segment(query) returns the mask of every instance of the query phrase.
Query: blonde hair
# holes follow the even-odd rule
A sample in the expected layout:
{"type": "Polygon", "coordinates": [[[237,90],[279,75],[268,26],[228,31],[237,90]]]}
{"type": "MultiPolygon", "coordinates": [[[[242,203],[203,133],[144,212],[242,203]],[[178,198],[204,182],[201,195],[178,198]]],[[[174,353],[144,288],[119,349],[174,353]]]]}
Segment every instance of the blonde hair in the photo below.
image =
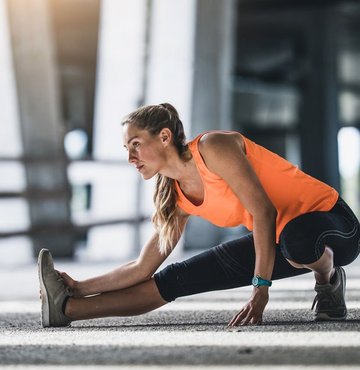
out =
{"type": "MultiPolygon", "coordinates": [[[[121,125],[130,124],[135,125],[137,128],[146,130],[152,135],[156,135],[160,133],[162,129],[166,128],[170,129],[173,135],[173,143],[180,157],[185,161],[191,160],[192,156],[187,146],[183,125],[176,110],[169,102],[157,105],[149,105],[140,107],[124,118],[121,125]]],[[[152,219],[152,221],[159,235],[159,249],[161,253],[165,255],[169,254],[174,246],[171,243],[173,239],[179,236],[180,231],[176,214],[177,192],[175,186],[174,180],[161,174],[157,174],[155,191],[153,198],[155,209],[152,219]]]]}

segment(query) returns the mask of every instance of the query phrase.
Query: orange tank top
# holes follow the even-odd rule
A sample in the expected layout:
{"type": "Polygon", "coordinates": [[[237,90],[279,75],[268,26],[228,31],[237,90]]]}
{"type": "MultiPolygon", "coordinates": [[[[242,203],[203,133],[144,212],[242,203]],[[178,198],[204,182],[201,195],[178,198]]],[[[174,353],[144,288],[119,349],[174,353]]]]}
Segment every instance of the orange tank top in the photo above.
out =
{"type": "MultiPolygon", "coordinates": [[[[278,212],[276,223],[276,240],[278,244],[281,231],[289,221],[302,214],[315,211],[329,211],[337,201],[339,195],[335,189],[324,183],[304,173],[296,166],[274,153],[248,139],[242,135],[245,145],[246,157],[254,170],[267,194],[278,212]]],[[[244,207],[238,198],[223,179],[210,171],[206,166],[198,149],[198,141],[207,132],[203,132],[188,144],[204,186],[204,199],[202,204],[196,206],[188,200],[181,190],[179,184],[175,181],[178,198],[177,203],[179,207],[189,214],[201,217],[220,227],[232,227],[242,225],[246,226],[249,230],[253,230],[253,217],[244,207]]]]}

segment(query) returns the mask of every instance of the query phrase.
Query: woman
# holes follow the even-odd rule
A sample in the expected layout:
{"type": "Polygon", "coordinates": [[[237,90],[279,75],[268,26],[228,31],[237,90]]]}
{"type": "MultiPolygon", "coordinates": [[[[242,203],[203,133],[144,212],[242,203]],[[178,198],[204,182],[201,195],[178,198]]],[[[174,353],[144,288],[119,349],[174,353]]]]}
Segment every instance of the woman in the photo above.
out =
{"type": "Polygon", "coordinates": [[[261,323],[264,310],[269,298],[269,288],[274,280],[314,271],[315,283],[315,320],[344,320],[347,313],[344,297],[346,278],[341,266],[351,263],[359,255],[359,222],[335,189],[307,175],[285,160],[246,138],[237,132],[212,131],[202,134],[186,145],[183,126],[174,107],[168,103],[141,107],[126,117],[122,124],[124,131],[124,146],[128,151],[130,164],[134,165],[145,180],[157,176],[154,200],[156,211],[153,217],[155,231],[136,260],[123,265],[110,273],[83,281],[76,281],[66,274],[55,271],[50,253],[46,250],[41,251],[39,257],[39,272],[42,300],[42,326],[67,326],[72,321],[111,316],[137,315],[151,311],[179,297],[207,291],[253,285],[252,295],[247,303],[229,322],[229,326],[261,323]],[[221,227],[231,227],[243,224],[253,232],[237,240],[221,244],[181,263],[175,263],[156,273],[158,268],[177,244],[190,215],[200,216],[221,227]]]}

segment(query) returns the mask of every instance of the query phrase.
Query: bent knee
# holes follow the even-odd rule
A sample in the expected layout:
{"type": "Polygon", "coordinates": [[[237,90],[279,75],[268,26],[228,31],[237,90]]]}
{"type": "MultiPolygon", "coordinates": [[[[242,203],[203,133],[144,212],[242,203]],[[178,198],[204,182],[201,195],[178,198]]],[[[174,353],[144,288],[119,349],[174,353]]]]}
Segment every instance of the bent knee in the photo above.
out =
{"type": "Polygon", "coordinates": [[[303,269],[305,266],[303,264],[297,263],[289,259],[285,259],[289,262],[289,264],[298,269],[303,269]]]}

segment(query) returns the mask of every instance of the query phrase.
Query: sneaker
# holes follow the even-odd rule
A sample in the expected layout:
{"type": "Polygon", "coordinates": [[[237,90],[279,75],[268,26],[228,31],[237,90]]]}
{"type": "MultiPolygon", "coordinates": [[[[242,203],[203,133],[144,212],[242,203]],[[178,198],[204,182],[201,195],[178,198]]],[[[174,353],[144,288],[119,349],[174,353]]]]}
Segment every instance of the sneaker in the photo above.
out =
{"type": "Polygon", "coordinates": [[[38,269],[40,285],[41,299],[42,304],[41,311],[41,323],[43,327],[60,327],[69,326],[72,321],[63,314],[63,307],[64,302],[71,294],[69,288],[65,285],[61,277],[54,269],[54,265],[52,257],[50,253],[47,249],[42,249],[39,254],[38,259],[38,269]]]}
{"type": "Polygon", "coordinates": [[[321,285],[316,283],[315,286],[315,290],[317,293],[312,306],[313,311],[315,305],[315,321],[336,320],[345,320],[347,315],[347,310],[345,300],[346,277],[344,269],[341,267],[335,267],[334,280],[334,281],[331,285],[330,283],[321,285]]]}

